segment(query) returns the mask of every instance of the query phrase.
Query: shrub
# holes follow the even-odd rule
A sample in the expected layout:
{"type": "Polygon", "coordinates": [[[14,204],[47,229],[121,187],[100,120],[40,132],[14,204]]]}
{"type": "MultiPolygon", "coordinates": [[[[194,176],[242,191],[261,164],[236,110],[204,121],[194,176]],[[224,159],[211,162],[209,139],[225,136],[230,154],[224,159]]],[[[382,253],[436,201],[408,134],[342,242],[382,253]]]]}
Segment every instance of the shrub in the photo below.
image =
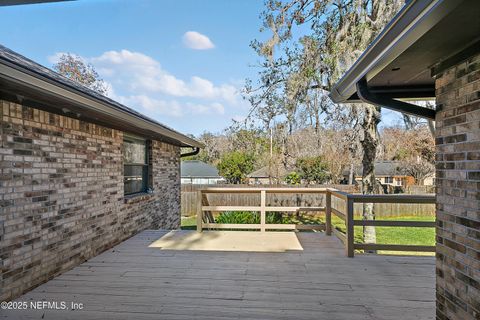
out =
{"type": "Polygon", "coordinates": [[[299,185],[301,182],[301,177],[297,172],[293,171],[294,172],[290,172],[285,178],[285,182],[288,184],[293,185],[299,185]]]}
{"type": "Polygon", "coordinates": [[[318,157],[313,157],[301,158],[296,161],[296,165],[301,171],[301,178],[308,183],[314,183],[321,184],[327,182],[330,178],[330,174],[328,170],[328,166],[321,156],[316,156],[318,157]]]}
{"type": "MultiPolygon", "coordinates": [[[[215,219],[216,223],[229,224],[260,224],[260,216],[259,212],[241,211],[228,211],[220,214],[215,219]]],[[[282,214],[279,212],[266,212],[266,224],[277,224],[283,222],[282,214]]]]}

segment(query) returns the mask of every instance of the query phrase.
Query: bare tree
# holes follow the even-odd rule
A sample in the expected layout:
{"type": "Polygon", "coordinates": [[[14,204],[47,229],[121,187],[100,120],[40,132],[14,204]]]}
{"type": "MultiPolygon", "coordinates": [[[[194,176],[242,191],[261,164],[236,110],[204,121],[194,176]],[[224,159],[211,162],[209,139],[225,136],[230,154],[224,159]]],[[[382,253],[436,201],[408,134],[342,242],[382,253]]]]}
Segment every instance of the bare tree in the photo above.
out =
{"type": "Polygon", "coordinates": [[[409,176],[413,177],[416,185],[423,185],[426,178],[433,177],[435,170],[433,163],[427,161],[419,156],[415,157],[411,157],[401,162],[401,166],[400,171],[409,176]]]}
{"type": "Polygon", "coordinates": [[[94,68],[92,64],[87,63],[80,57],[69,53],[65,53],[60,56],[58,62],[53,65],[54,70],[73,81],[83,85],[103,95],[107,95],[107,86],[104,80],[100,78],[100,77],[94,68]]]}
{"type": "MultiPolygon", "coordinates": [[[[315,112],[312,118],[320,120],[320,112],[328,115],[333,113],[342,114],[347,121],[358,126],[352,129],[359,132],[360,142],[362,149],[363,177],[362,181],[364,193],[372,193],[376,191],[374,171],[374,164],[378,143],[377,127],[380,120],[380,108],[369,105],[341,107],[334,106],[325,99],[319,100],[325,96],[324,91],[332,86],[388,22],[404,3],[399,0],[292,0],[287,1],[267,0],[265,4],[265,10],[262,15],[263,30],[269,30],[271,37],[265,42],[253,41],[252,46],[263,59],[261,66],[259,87],[255,88],[251,86],[246,88],[252,105],[252,114],[264,112],[258,111],[267,106],[278,105],[279,114],[286,122],[288,135],[292,134],[292,128],[296,125],[295,116],[303,110],[307,114],[315,112]],[[311,33],[296,39],[292,30],[299,25],[306,25],[311,28],[311,33]],[[363,116],[362,121],[354,120],[359,116],[363,116]]],[[[365,220],[374,218],[374,212],[367,207],[364,211],[365,220]]],[[[374,228],[366,228],[365,233],[366,242],[374,239],[374,235],[366,235],[374,228]]],[[[283,148],[287,149],[286,142],[283,148]]]]}

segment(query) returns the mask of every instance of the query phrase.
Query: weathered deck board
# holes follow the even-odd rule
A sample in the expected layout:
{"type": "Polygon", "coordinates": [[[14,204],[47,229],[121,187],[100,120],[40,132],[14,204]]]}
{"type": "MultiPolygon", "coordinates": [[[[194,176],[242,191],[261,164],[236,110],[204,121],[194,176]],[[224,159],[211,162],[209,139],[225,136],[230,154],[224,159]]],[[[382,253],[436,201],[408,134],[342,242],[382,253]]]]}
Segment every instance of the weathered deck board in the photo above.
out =
{"type": "Polygon", "coordinates": [[[353,259],[345,257],[342,245],[336,237],[327,237],[322,233],[299,233],[298,237],[304,250],[271,253],[255,252],[172,251],[147,246],[167,232],[161,231],[146,231],[52,280],[21,297],[17,301],[37,300],[79,302],[84,304],[84,309],[79,311],[33,310],[0,311],[1,319],[222,319],[346,319],[351,320],[408,319],[434,319],[434,257],[369,256],[358,255],[353,259]]]}

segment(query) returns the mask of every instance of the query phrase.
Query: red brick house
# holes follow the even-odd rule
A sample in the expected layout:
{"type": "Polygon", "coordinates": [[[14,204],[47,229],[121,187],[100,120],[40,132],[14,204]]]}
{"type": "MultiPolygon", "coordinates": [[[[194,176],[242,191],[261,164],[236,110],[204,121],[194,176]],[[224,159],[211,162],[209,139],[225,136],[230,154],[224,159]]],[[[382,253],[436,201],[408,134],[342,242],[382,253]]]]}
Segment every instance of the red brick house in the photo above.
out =
{"type": "Polygon", "coordinates": [[[338,103],[361,101],[436,121],[436,202],[436,271],[437,319],[480,319],[480,93],[480,0],[439,0],[417,1],[413,0],[408,2],[334,87],[331,93],[332,99],[338,103]],[[436,107],[433,111],[413,104],[407,100],[436,98],[436,107]]]}
{"type": "Polygon", "coordinates": [[[0,114],[2,118],[0,129],[0,229],[2,270],[0,300],[6,300],[15,297],[94,256],[144,229],[151,228],[175,229],[180,225],[180,167],[181,147],[190,147],[198,150],[200,143],[127,107],[73,82],[50,70],[0,45],[0,114]]]}

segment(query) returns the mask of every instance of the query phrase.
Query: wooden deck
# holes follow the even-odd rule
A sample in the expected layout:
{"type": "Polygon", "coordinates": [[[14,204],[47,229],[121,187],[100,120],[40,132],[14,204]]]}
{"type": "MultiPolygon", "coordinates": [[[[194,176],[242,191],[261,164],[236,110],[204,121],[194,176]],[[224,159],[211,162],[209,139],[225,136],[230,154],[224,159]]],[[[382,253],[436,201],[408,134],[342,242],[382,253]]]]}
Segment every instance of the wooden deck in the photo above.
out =
{"type": "Polygon", "coordinates": [[[344,249],[337,237],[328,237],[321,233],[299,233],[298,237],[304,250],[272,253],[250,252],[176,251],[148,247],[151,243],[164,235],[167,231],[145,231],[37,288],[16,300],[29,302],[39,300],[83,303],[83,310],[0,310],[0,318],[15,319],[251,319],[324,319],[329,320],[434,319],[434,257],[369,256],[358,255],[354,258],[345,257],[344,249]]]}

